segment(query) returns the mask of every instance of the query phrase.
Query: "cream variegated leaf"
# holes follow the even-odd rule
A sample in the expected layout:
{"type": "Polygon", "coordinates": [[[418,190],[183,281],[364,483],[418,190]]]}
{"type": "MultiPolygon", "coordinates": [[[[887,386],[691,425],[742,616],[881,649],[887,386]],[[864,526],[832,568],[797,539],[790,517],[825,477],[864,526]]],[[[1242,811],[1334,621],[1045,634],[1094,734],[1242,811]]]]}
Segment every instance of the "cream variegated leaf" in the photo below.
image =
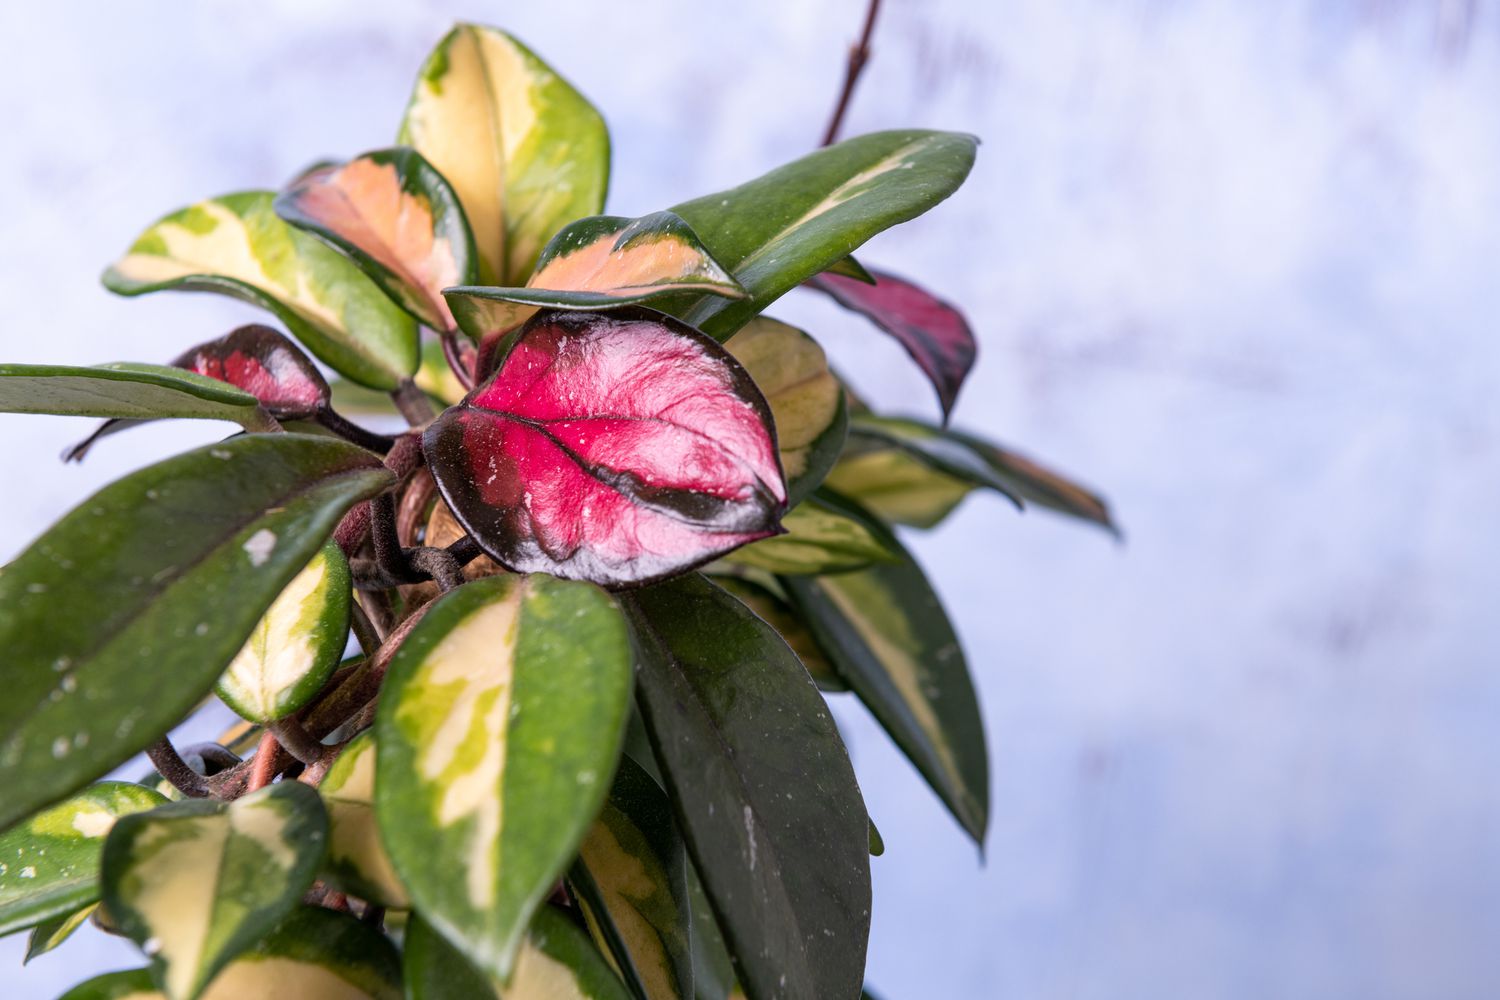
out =
{"type": "Polygon", "coordinates": [[[468,582],[437,601],[403,643],[388,669],[377,717],[376,809],[382,840],[415,908],[487,974],[502,981],[509,977],[529,921],[571,859],[604,798],[619,749],[630,698],[632,673],[626,624],[614,600],[597,586],[540,575],[505,575],[468,582]]]}
{"type": "MultiPolygon", "coordinates": [[[[202,992],[203,1000],[402,1000],[400,959],[389,939],[351,916],[322,908],[298,907],[267,936],[226,966],[202,992]]],[[[140,969],[103,975],[73,988],[62,1000],[170,1000],[158,989],[148,969],[140,969]]]]}
{"type": "Polygon", "coordinates": [[[376,750],[373,733],[366,731],[349,743],[329,770],[320,787],[329,815],[330,830],[328,867],[333,877],[352,894],[376,904],[394,909],[405,909],[410,907],[408,895],[393,867],[381,840],[374,809],[376,750]]]}
{"type": "Polygon", "coordinates": [[[66,915],[97,900],[101,849],[105,838],[119,817],[165,804],[167,798],[152,789],[124,782],[108,781],[93,784],[65,802],[45,810],[0,835],[0,935],[66,915]]]}
{"type": "Polygon", "coordinates": [[[274,213],[272,191],[249,191],[206,200],[168,215],[153,224],[103,276],[105,286],[122,295],[135,295],[166,289],[221,292],[273,311],[312,353],[345,376],[376,389],[392,389],[417,369],[418,349],[416,326],[353,262],[312,235],[289,226],[274,213]]]}
{"type": "Polygon", "coordinates": [[[879,526],[832,495],[820,493],[805,500],[783,518],[784,534],[752,543],[725,556],[723,562],[779,574],[814,574],[847,572],[880,562],[894,562],[902,558],[879,526]]]}
{"type": "Polygon", "coordinates": [[[603,120],[589,102],[515,38],[498,29],[463,23],[447,35],[430,55],[417,80],[397,140],[417,150],[446,178],[458,195],[475,238],[480,282],[517,287],[525,282],[547,241],[568,222],[598,213],[603,205],[609,170],[609,138],[603,120]]]}
{"type": "Polygon", "coordinates": [[[229,803],[202,799],[184,800],[117,821],[105,845],[101,882],[104,905],[123,933],[137,942],[150,959],[153,981],[170,1000],[194,1000],[226,964],[254,945],[290,913],[313,880],[326,848],[327,818],[315,789],[295,781],[282,781],[229,803]]]}
{"type": "Polygon", "coordinates": [[[214,688],[226,703],[248,721],[263,723],[283,718],[305,705],[322,687],[339,662],[347,641],[352,581],[347,561],[339,547],[330,541],[277,597],[214,688]]]}
{"type": "Polygon", "coordinates": [[[845,393],[830,369],[824,351],[813,338],[797,328],[765,316],[756,317],[725,343],[725,348],[742,363],[767,399],[773,413],[781,459],[788,483],[789,503],[795,506],[822,482],[839,457],[845,438],[847,423],[845,393]]]}

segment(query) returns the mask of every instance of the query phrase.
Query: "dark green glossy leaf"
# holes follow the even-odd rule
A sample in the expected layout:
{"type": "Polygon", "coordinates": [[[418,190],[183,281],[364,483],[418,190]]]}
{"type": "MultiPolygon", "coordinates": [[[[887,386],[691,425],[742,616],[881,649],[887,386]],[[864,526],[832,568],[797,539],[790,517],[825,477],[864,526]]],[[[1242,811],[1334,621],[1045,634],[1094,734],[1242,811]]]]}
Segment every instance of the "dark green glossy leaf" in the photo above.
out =
{"type": "Polygon", "coordinates": [[[691,944],[692,920],[688,894],[685,850],[673,820],[670,801],[651,775],[627,756],[621,762],[605,806],[580,847],[580,858],[570,878],[583,899],[589,927],[604,943],[637,1000],[693,1000],[691,944]]]}
{"type": "Polygon", "coordinates": [[[152,979],[171,1000],[193,1000],[224,966],[276,927],[294,908],[314,878],[326,846],[327,818],[314,788],[289,779],[230,802],[200,799],[177,802],[118,820],[105,843],[101,881],[104,905],[122,932],[140,945],[151,961],[152,979]]]}
{"type": "Polygon", "coordinates": [[[272,425],[254,396],[226,383],[172,367],[129,363],[119,363],[94,367],[0,364],[0,411],[147,420],[165,418],[198,418],[232,421],[248,429],[267,429],[272,425]]]}
{"type": "Polygon", "coordinates": [[[441,292],[446,288],[474,283],[477,274],[474,241],[455,192],[431,164],[415,150],[400,147],[368,152],[345,164],[327,166],[302,175],[274,201],[277,214],[288,223],[314,233],[349,255],[382,290],[416,319],[436,331],[450,330],[455,324],[441,292]]]}
{"type": "Polygon", "coordinates": [[[703,299],[680,313],[688,322],[722,341],[789,289],[835,265],[875,234],[925,212],[956,190],[972,167],[977,140],[969,135],[926,131],[895,131],[870,134],[827,147],[736,188],[690,201],[673,208],[698,234],[713,255],[750,295],[744,300],[703,299]]]}
{"type": "MultiPolygon", "coordinates": [[[[629,1000],[630,994],[586,936],[561,913],[544,906],[535,914],[516,957],[514,974],[502,994],[505,1000],[629,1000]]],[[[408,1000],[500,1000],[502,991],[424,920],[417,916],[408,924],[404,967],[408,1000]]]]}
{"type": "Polygon", "coordinates": [[[637,682],[639,703],[687,842],[737,964],[740,980],[751,1000],[854,997],[862,979],[870,913],[867,816],[846,752],[823,699],[794,654],[770,627],[705,578],[693,574],[630,594],[628,605],[640,652],[637,682]]]}
{"type": "Polygon", "coordinates": [[[91,786],[69,800],[36,815],[0,835],[0,935],[53,918],[61,918],[98,899],[99,858],[103,840],[119,816],[164,805],[167,798],[141,785],[111,781],[91,786]]]}
{"type": "Polygon", "coordinates": [[[782,577],[784,590],[834,665],[973,838],[982,844],[988,817],[988,765],[982,721],[972,683],[961,648],[939,600],[917,565],[891,536],[887,542],[905,555],[902,561],[850,573],[818,577],[782,577]]]}
{"type": "Polygon", "coordinates": [[[786,594],[780,583],[773,575],[757,571],[744,572],[741,568],[734,568],[733,575],[714,575],[714,582],[730,593],[776,631],[799,658],[822,691],[848,691],[848,686],[833,667],[798,613],[787,601],[786,594]]]}
{"type": "Polygon", "coordinates": [[[388,669],[377,715],[376,809],[382,840],[417,910],[489,976],[507,979],[528,923],[570,861],[604,800],[619,751],[630,697],[631,667],[627,627],[613,598],[595,586],[538,575],[505,575],[473,581],[440,598],[407,637],[388,669]]]}
{"type": "Polygon", "coordinates": [[[826,268],[824,273],[837,275],[854,279],[873,286],[877,281],[864,266],[851,255],[843,258],[826,268]]]}
{"type": "Polygon", "coordinates": [[[150,744],[194,707],[243,645],[263,612],[317,551],[347,508],[394,482],[375,455],[341,441],[301,434],[242,436],[164,461],[108,486],[64,517],[0,573],[0,645],[6,649],[7,696],[0,704],[0,829],[71,792],[150,744]]]}

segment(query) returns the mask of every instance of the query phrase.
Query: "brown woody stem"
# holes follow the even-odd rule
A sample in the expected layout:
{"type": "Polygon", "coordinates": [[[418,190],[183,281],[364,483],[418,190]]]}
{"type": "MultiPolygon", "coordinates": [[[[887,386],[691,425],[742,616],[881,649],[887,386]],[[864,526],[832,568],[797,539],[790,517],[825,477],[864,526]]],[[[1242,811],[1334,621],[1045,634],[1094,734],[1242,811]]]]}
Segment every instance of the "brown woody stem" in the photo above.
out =
{"type": "Polygon", "coordinates": [[[164,736],[145,751],[160,775],[183,795],[194,798],[205,798],[210,796],[211,790],[206,778],[190,767],[180,756],[168,737],[164,736]]]}
{"type": "Polygon", "coordinates": [[[309,735],[302,725],[293,718],[285,718],[268,724],[267,729],[290,755],[302,763],[311,765],[322,758],[327,748],[309,735]]]}
{"type": "Polygon", "coordinates": [[[871,56],[871,42],[881,0],[869,0],[866,16],[859,41],[850,48],[843,85],[832,116],[829,122],[821,144],[826,147],[836,141],[858,80],[871,56]]]}

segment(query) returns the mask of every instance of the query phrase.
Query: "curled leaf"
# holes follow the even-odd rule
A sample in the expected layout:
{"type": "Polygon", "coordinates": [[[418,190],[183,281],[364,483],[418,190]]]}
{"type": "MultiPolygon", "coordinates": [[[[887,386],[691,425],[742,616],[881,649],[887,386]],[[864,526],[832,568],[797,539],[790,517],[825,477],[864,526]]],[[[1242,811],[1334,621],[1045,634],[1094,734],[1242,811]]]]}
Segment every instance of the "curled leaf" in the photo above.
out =
{"type": "Polygon", "coordinates": [[[460,326],[477,340],[515,328],[541,308],[606,309],[629,304],[644,304],[688,291],[739,299],[746,293],[712,257],[684,221],[671,212],[660,212],[637,219],[607,216],[584,218],[567,226],[549,242],[525,288],[470,287],[450,289],[446,295],[460,326]]]}
{"type": "Polygon", "coordinates": [[[959,391],[974,363],[977,350],[976,339],[965,317],[954,307],[912,282],[885,272],[870,271],[874,284],[830,271],[826,271],[808,280],[808,286],[827,294],[845,308],[865,316],[897,340],[927,377],[938,394],[945,423],[950,414],[959,391]]]}
{"type": "Polygon", "coordinates": [[[608,313],[540,313],[515,336],[495,375],[429,426],[422,442],[430,469],[455,516],[495,560],[518,572],[542,572],[609,585],[633,585],[673,575],[756,539],[775,535],[787,497],[768,405],[743,368],[723,348],[685,325],[644,309],[608,313]]]}
{"type": "Polygon", "coordinates": [[[346,252],[394,301],[427,327],[441,331],[453,328],[453,318],[442,295],[442,289],[475,281],[473,238],[455,192],[441,174],[417,151],[399,147],[367,153],[345,164],[314,169],[300,177],[274,201],[277,214],[290,224],[314,233],[346,252]]]}
{"type": "Polygon", "coordinates": [[[238,328],[223,337],[191,348],[172,362],[173,366],[232,385],[253,395],[268,412],[279,420],[309,419],[329,403],[330,389],[322,374],[293,342],[276,330],[259,324],[249,324],[238,328]]]}

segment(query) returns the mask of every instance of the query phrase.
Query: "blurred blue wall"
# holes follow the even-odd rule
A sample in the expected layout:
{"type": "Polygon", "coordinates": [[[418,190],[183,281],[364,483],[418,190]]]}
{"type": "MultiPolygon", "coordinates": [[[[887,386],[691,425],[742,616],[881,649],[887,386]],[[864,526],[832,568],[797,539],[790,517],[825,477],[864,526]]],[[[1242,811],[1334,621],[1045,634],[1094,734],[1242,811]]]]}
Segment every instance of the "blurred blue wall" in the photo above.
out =
{"type": "MultiPolygon", "coordinates": [[[[1500,670],[1500,346],[1500,12],[1485,3],[1352,0],[890,0],[848,131],[915,125],[973,130],[986,140],[970,185],[933,214],[874,242],[865,259],[918,278],[967,307],[982,338],[981,361],[957,417],[1096,483],[1114,500],[1129,542],[975,498],[944,531],[912,539],[952,606],[981,686],[994,755],[994,827],[982,861],[855,703],[839,709],[887,855],[878,861],[870,981],[887,998],[1482,998],[1500,995],[1500,670]]],[[[388,143],[421,56],[457,16],[509,26],[596,100],[615,130],[614,212],[635,215],[745,179],[808,149],[821,133],[862,1],[501,3],[266,0],[259,3],[3,4],[0,297],[8,361],[163,360],[253,314],[212,297],[109,298],[95,274],[159,213],[204,195],[277,184],[306,162],[388,143]]],[[[144,428],[66,469],[54,459],[81,428],[59,419],[6,417],[3,551],[12,552],[90,490],[141,463],[219,432],[206,426],[144,428]]],[[[895,347],[827,304],[796,297],[774,311],[811,328],[869,397],[930,416],[929,393],[895,347]]],[[[119,942],[90,931],[18,973],[23,938],[0,942],[5,997],[53,997],[85,970],[135,962],[119,942]]]]}

